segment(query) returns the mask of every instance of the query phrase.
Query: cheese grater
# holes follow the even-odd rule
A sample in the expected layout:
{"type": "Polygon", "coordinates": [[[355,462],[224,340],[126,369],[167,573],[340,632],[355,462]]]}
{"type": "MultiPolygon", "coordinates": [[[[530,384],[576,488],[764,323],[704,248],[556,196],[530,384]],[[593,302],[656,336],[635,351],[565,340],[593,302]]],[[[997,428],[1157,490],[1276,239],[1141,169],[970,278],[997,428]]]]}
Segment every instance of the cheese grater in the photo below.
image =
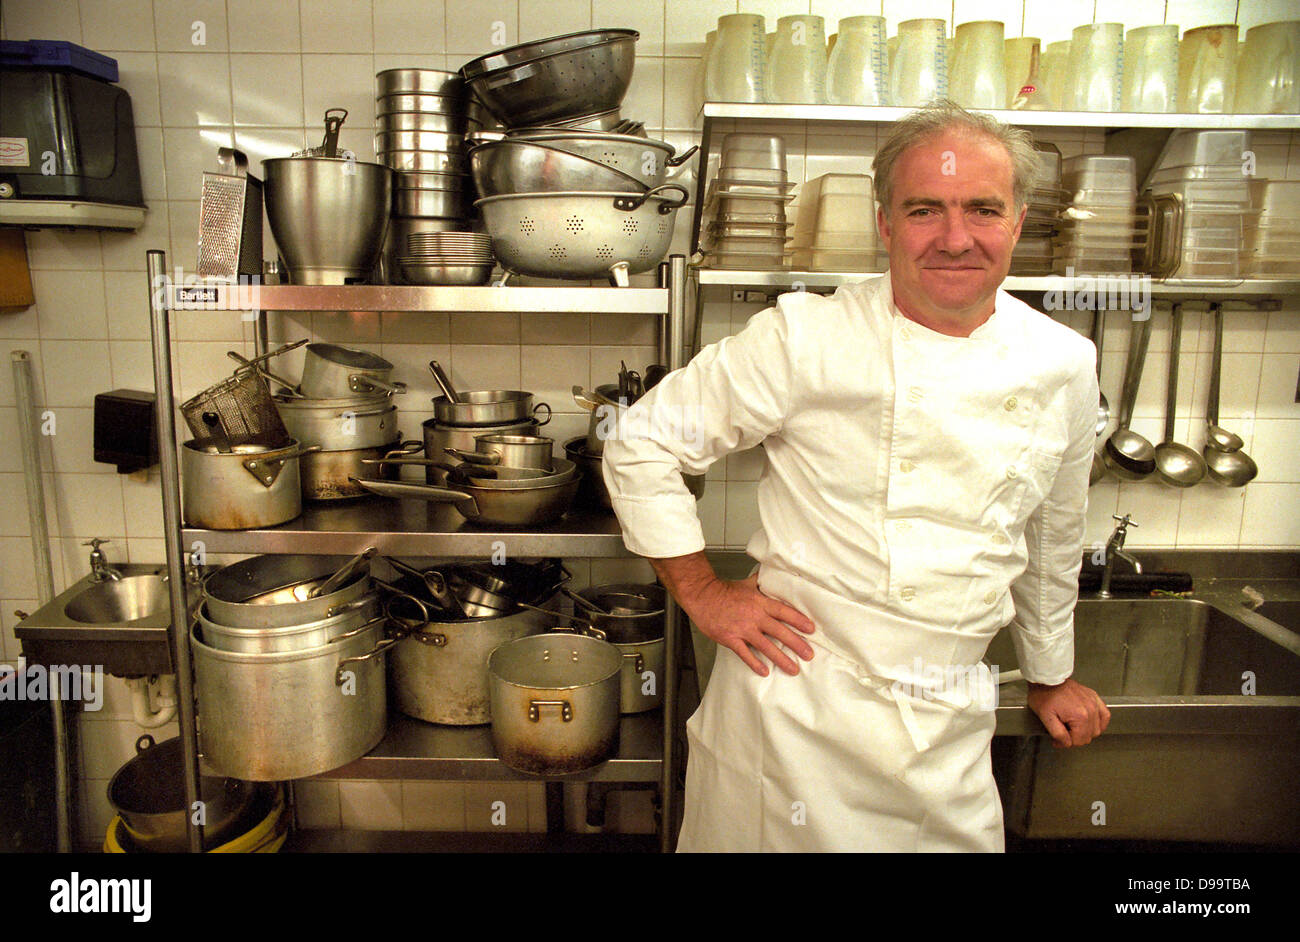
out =
{"type": "Polygon", "coordinates": [[[220,172],[203,172],[197,268],[199,277],[235,280],[240,275],[260,276],[262,272],[262,182],[248,173],[248,161],[245,154],[236,149],[221,147],[219,151],[220,172]]]}

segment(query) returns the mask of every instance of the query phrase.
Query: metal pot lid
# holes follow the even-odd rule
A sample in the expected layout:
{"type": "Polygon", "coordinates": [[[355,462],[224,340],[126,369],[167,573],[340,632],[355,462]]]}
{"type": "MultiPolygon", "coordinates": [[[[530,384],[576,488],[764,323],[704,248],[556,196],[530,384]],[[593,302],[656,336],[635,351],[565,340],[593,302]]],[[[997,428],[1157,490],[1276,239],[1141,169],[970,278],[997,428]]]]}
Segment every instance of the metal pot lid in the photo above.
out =
{"type": "Polygon", "coordinates": [[[381,357],[368,351],[353,349],[326,343],[310,343],[306,348],[307,352],[329,362],[342,365],[351,369],[382,370],[390,371],[394,369],[393,364],[381,357]]]}

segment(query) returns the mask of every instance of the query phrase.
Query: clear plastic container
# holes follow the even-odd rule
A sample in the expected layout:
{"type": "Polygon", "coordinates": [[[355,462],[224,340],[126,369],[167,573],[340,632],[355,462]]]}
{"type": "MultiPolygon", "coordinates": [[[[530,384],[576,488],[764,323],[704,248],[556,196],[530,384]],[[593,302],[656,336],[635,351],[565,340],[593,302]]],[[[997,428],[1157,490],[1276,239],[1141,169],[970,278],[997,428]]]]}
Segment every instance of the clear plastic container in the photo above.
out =
{"type": "Polygon", "coordinates": [[[1099,258],[1087,256],[1057,256],[1053,262],[1053,274],[1064,276],[1068,274],[1067,269],[1072,269],[1075,275],[1088,274],[1119,274],[1130,273],[1133,268],[1131,256],[1126,258],[1099,258]]]}
{"type": "Polygon", "coordinates": [[[790,255],[782,255],[731,253],[705,253],[704,258],[704,268],[744,270],[778,270],[790,268],[790,255]]]}
{"type": "Polygon", "coordinates": [[[798,269],[814,271],[857,271],[870,272],[883,271],[888,265],[888,254],[870,251],[811,248],[795,249],[793,257],[793,266],[798,269]]]}
{"type": "Polygon", "coordinates": [[[1180,255],[1180,262],[1174,273],[1176,277],[1202,277],[1231,278],[1238,277],[1240,272],[1240,262],[1236,253],[1226,253],[1209,250],[1185,250],[1180,255]]]}
{"type": "Polygon", "coordinates": [[[1249,184],[1251,207],[1261,210],[1264,217],[1287,217],[1295,219],[1300,223],[1300,180],[1251,180],[1249,184]]]}
{"type": "Polygon", "coordinates": [[[1151,192],[1157,195],[1171,194],[1180,196],[1184,202],[1185,211],[1195,208],[1197,203],[1210,203],[1229,204],[1248,209],[1251,203],[1250,187],[1248,181],[1240,179],[1235,181],[1220,181],[1210,180],[1188,181],[1177,183],[1164,183],[1150,187],[1151,192]]]}
{"type": "Polygon", "coordinates": [[[1250,149],[1250,133],[1245,130],[1197,130],[1177,129],[1171,133],[1153,167],[1153,173],[1169,168],[1193,165],[1215,165],[1232,163],[1240,167],[1243,153],[1250,149]]]}
{"type": "Polygon", "coordinates": [[[777,184],[783,185],[789,183],[785,169],[776,170],[746,165],[723,165],[719,171],[716,178],[720,184],[760,184],[764,185],[777,184]]]}
{"type": "Polygon", "coordinates": [[[785,237],[769,238],[743,237],[724,236],[716,238],[709,247],[710,251],[721,254],[747,254],[781,256],[786,250],[785,237]]]}
{"type": "Polygon", "coordinates": [[[1153,173],[1148,177],[1144,189],[1150,189],[1163,184],[1202,181],[1225,182],[1249,182],[1243,173],[1240,161],[1229,165],[1195,165],[1167,168],[1153,173]]]}
{"type": "Polygon", "coordinates": [[[1094,188],[1135,188],[1136,181],[1135,160],[1130,156],[1102,155],[1085,155],[1064,160],[1061,177],[1061,186],[1070,190],[1094,188]]]}
{"type": "Polygon", "coordinates": [[[873,181],[869,175],[832,173],[822,175],[810,180],[801,187],[798,194],[799,209],[796,222],[795,240],[807,244],[811,242],[815,233],[820,230],[870,227],[874,233],[875,210],[873,181]]]}
{"type": "Polygon", "coordinates": [[[734,211],[716,212],[711,215],[711,225],[788,225],[786,212],[783,205],[779,210],[771,212],[759,211],[734,211]]]}
{"type": "Polygon", "coordinates": [[[768,167],[774,169],[786,169],[786,151],[784,140],[780,136],[742,133],[730,133],[723,138],[721,149],[721,164],[725,166],[735,162],[750,166],[768,167]]]}

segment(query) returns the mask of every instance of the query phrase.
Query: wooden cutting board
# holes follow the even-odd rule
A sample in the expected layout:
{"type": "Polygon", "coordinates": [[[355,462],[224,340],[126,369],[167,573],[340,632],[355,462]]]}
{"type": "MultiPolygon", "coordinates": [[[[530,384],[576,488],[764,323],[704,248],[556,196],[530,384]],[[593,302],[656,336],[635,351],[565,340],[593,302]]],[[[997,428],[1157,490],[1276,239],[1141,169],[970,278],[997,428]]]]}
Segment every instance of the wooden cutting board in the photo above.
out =
{"type": "Polygon", "coordinates": [[[25,243],[24,230],[16,228],[0,228],[0,310],[26,308],[35,303],[25,243]]]}

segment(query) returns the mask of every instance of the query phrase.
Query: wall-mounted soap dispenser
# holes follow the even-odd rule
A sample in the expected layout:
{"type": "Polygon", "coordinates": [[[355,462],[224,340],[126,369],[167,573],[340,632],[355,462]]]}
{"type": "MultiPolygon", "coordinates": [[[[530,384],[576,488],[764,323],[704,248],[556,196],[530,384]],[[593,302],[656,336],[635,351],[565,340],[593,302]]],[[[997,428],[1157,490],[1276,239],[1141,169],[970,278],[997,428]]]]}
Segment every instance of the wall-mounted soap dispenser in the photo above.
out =
{"type": "Polygon", "coordinates": [[[158,440],[155,409],[156,397],[154,393],[127,389],[120,389],[96,395],[94,402],[94,461],[116,465],[119,473],[128,474],[158,464],[158,440]]]}

